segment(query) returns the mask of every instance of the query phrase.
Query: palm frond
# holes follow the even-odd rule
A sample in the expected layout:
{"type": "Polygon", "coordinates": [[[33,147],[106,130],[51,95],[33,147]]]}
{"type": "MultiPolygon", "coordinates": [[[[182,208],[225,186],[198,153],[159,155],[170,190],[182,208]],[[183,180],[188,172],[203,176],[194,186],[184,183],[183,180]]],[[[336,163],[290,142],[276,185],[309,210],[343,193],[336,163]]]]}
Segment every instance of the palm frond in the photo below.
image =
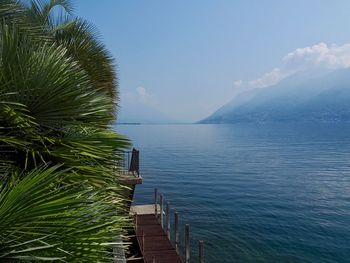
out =
{"type": "Polygon", "coordinates": [[[59,27],[54,28],[54,37],[56,42],[66,47],[70,56],[75,58],[90,77],[93,83],[96,88],[106,90],[114,99],[114,101],[118,101],[118,97],[117,86],[118,84],[114,62],[110,54],[102,43],[98,37],[98,33],[94,26],[84,20],[76,19],[66,23],[59,27]]]}
{"type": "Polygon", "coordinates": [[[43,167],[21,176],[13,174],[5,181],[1,181],[0,188],[0,261],[39,261],[44,260],[68,262],[108,262],[112,257],[112,248],[116,246],[113,242],[115,237],[124,233],[123,229],[128,223],[125,218],[118,216],[113,206],[100,200],[95,190],[82,188],[80,184],[58,184],[66,175],[67,171],[61,170],[56,167],[47,168],[43,167]]]}
{"type": "Polygon", "coordinates": [[[128,213],[124,209],[123,187],[118,181],[118,157],[115,153],[130,147],[128,139],[111,130],[109,124],[114,121],[114,113],[117,83],[112,59],[108,52],[97,37],[93,27],[82,20],[70,18],[70,1],[58,0],[47,1],[31,0],[26,1],[4,0],[0,5],[0,216],[0,261],[10,262],[33,261],[90,262],[111,262],[115,237],[122,235],[129,224],[128,213]],[[63,6],[64,14],[59,16],[55,9],[63,6]]]}

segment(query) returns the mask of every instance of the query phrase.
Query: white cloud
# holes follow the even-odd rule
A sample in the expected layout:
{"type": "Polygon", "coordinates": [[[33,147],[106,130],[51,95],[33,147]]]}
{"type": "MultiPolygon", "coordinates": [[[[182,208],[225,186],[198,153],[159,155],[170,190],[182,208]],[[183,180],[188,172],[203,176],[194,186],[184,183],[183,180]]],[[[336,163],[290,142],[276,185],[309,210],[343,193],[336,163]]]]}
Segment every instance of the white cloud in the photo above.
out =
{"type": "Polygon", "coordinates": [[[284,78],[292,74],[293,71],[289,70],[285,70],[278,68],[274,68],[273,70],[267,73],[266,73],[262,76],[260,78],[249,81],[248,83],[250,87],[259,88],[270,86],[277,83],[283,79],[284,78]]]}
{"type": "Polygon", "coordinates": [[[340,46],[333,44],[329,46],[324,43],[320,43],[310,47],[299,48],[285,56],[283,60],[285,64],[284,66],[290,68],[292,67],[300,69],[306,69],[310,67],[330,68],[331,69],[341,68],[345,68],[350,66],[350,44],[345,44],[340,46]]]}
{"type": "Polygon", "coordinates": [[[123,94],[122,95],[122,101],[126,101],[142,103],[148,106],[150,106],[154,107],[157,105],[157,101],[155,97],[151,94],[149,94],[147,90],[142,86],[140,86],[136,88],[135,91],[130,92],[130,91],[123,94]]]}
{"type": "Polygon", "coordinates": [[[238,88],[242,86],[243,85],[243,81],[242,80],[238,80],[233,83],[234,88],[238,88]]]}
{"type": "Polygon", "coordinates": [[[141,86],[139,87],[137,87],[136,90],[138,94],[140,97],[144,97],[147,96],[147,93],[145,88],[141,86]]]}
{"type": "Polygon", "coordinates": [[[256,79],[245,81],[241,80],[234,82],[234,88],[242,88],[246,89],[261,88],[273,85],[285,78],[295,73],[311,69],[337,69],[350,67],[350,43],[339,46],[335,44],[328,45],[322,42],[315,45],[297,49],[287,54],[282,60],[281,66],[275,68],[269,72],[266,73],[262,76],[256,79]],[[239,85],[235,84],[239,83],[239,85]]]}

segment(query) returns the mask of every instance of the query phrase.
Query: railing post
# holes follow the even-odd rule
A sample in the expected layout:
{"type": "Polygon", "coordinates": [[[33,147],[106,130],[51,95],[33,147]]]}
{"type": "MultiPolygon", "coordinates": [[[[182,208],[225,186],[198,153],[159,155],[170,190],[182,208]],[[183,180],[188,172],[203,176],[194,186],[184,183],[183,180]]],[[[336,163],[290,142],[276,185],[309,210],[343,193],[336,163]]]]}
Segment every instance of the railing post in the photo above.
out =
{"type": "Polygon", "coordinates": [[[142,241],[142,249],[141,250],[142,254],[144,254],[145,246],[144,237],[144,233],[143,229],[141,229],[142,241]]]}
{"type": "Polygon", "coordinates": [[[170,239],[170,206],[169,202],[167,202],[166,213],[167,219],[166,230],[169,241],[170,239]]]}
{"type": "Polygon", "coordinates": [[[125,168],[128,169],[130,168],[130,153],[128,150],[127,154],[128,158],[127,167],[124,166],[124,170],[125,168]]]}
{"type": "Polygon", "coordinates": [[[199,242],[199,263],[204,263],[204,243],[201,239],[199,242]]]}
{"type": "Polygon", "coordinates": [[[155,188],[154,191],[154,197],[155,211],[155,215],[158,220],[158,213],[157,208],[158,210],[157,205],[157,188],[155,188]]]}
{"type": "Polygon", "coordinates": [[[189,226],[187,223],[185,226],[185,263],[189,263],[190,257],[190,244],[189,239],[190,241],[189,234],[189,226]]]}
{"type": "Polygon", "coordinates": [[[160,222],[162,229],[163,227],[164,224],[163,223],[163,194],[160,194],[160,222]]]}
{"type": "Polygon", "coordinates": [[[134,170],[134,164],[135,160],[134,157],[135,159],[134,154],[134,148],[131,153],[131,157],[130,162],[128,165],[129,166],[128,169],[129,172],[133,172],[134,170]]]}
{"type": "Polygon", "coordinates": [[[131,162],[130,160],[129,171],[132,172],[136,172],[138,177],[139,175],[139,151],[134,148],[132,150],[131,162]]]}
{"type": "Polygon", "coordinates": [[[137,213],[134,213],[135,219],[134,218],[135,222],[135,230],[137,236],[137,231],[138,225],[137,227],[138,223],[137,218],[137,213]]]}
{"type": "Polygon", "coordinates": [[[135,154],[135,169],[138,176],[139,176],[139,151],[135,149],[133,150],[135,154]]]}
{"type": "Polygon", "coordinates": [[[179,253],[179,239],[178,222],[178,213],[175,209],[174,214],[174,227],[175,243],[175,248],[177,253],[179,253]]]}

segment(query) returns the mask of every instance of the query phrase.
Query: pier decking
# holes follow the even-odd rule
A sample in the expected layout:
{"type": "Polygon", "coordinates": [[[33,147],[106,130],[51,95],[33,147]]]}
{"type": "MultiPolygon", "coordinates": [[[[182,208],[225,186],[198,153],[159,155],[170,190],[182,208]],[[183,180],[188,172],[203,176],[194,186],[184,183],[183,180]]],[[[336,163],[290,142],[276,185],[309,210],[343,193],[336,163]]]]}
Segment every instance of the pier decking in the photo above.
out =
{"type": "MultiPolygon", "coordinates": [[[[170,241],[166,232],[164,231],[155,214],[155,209],[154,205],[142,205],[140,206],[132,206],[131,211],[135,216],[135,230],[138,243],[140,247],[141,252],[143,256],[143,262],[148,263],[160,263],[164,262],[173,263],[181,263],[183,262],[173,246],[170,241]]],[[[156,211],[160,211],[160,207],[158,206],[156,211]]]]}
{"type": "MultiPolygon", "coordinates": [[[[171,210],[169,202],[166,202],[166,209],[164,209],[164,201],[163,194],[158,194],[157,189],[154,190],[154,205],[137,205],[131,206],[131,201],[126,201],[126,206],[129,211],[130,208],[130,214],[135,220],[134,227],[130,232],[130,241],[132,245],[126,259],[127,263],[190,263],[190,246],[189,225],[186,224],[184,230],[184,258],[182,259],[179,253],[180,248],[179,233],[178,213],[175,209],[171,210]],[[174,237],[173,235],[174,244],[172,244],[170,236],[171,221],[170,219],[172,213],[174,217],[174,237]],[[164,219],[164,212],[165,210],[166,223],[164,219]]],[[[129,200],[133,200],[134,193],[136,184],[142,184],[143,179],[140,175],[139,168],[139,151],[134,149],[130,152],[121,153],[119,167],[123,168],[119,174],[119,180],[127,186],[124,194],[129,200]]],[[[199,263],[204,263],[204,245],[203,241],[199,241],[199,263]]]]}

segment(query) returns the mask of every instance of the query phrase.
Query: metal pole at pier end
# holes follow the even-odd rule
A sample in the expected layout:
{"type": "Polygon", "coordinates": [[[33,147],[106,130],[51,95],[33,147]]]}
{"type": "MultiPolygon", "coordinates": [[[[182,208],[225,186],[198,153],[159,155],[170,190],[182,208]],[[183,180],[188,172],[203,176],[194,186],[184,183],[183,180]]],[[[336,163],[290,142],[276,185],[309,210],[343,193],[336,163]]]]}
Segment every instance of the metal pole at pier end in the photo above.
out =
{"type": "Polygon", "coordinates": [[[128,150],[127,155],[127,167],[124,166],[124,168],[130,169],[130,153],[128,150]]]}
{"type": "Polygon", "coordinates": [[[174,214],[174,227],[175,243],[175,248],[177,253],[179,253],[179,239],[178,222],[178,213],[175,209],[174,214]]]}
{"type": "Polygon", "coordinates": [[[199,263],[204,263],[204,243],[201,239],[199,242],[199,263]]]}
{"type": "Polygon", "coordinates": [[[170,206],[169,202],[167,202],[166,213],[167,218],[166,229],[168,239],[170,240],[170,206]]]}
{"type": "Polygon", "coordinates": [[[140,175],[139,170],[139,151],[135,149],[133,149],[133,153],[135,156],[135,170],[138,176],[140,175]]]}
{"type": "Polygon", "coordinates": [[[162,229],[163,227],[163,194],[160,194],[160,222],[162,229]]]}
{"type": "Polygon", "coordinates": [[[154,197],[155,211],[155,215],[158,220],[157,206],[157,188],[155,188],[154,191],[154,197]]]}
{"type": "Polygon", "coordinates": [[[186,224],[185,227],[185,263],[189,263],[190,257],[190,244],[189,240],[190,242],[189,235],[189,224],[186,224]]]}

